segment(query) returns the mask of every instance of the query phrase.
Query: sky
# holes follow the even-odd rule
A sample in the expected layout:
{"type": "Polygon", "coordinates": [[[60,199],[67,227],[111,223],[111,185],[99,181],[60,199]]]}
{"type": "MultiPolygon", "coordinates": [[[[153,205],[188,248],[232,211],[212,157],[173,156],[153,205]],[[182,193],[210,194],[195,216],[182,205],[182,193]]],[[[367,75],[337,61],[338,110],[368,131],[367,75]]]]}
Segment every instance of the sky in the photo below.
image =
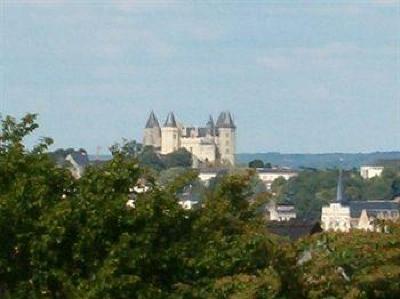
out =
{"type": "Polygon", "coordinates": [[[41,136],[51,136],[55,141],[53,148],[67,147],[84,148],[94,154],[98,148],[105,155],[109,146],[123,138],[141,140],[143,127],[152,109],[163,123],[168,111],[174,111],[178,121],[188,125],[205,125],[210,113],[216,118],[221,111],[230,110],[237,126],[237,152],[323,153],[328,152],[367,152],[400,150],[400,0],[294,1],[285,0],[263,1],[198,1],[30,0],[1,0],[0,115],[22,116],[27,112],[38,113],[39,130],[29,143],[41,136]]]}

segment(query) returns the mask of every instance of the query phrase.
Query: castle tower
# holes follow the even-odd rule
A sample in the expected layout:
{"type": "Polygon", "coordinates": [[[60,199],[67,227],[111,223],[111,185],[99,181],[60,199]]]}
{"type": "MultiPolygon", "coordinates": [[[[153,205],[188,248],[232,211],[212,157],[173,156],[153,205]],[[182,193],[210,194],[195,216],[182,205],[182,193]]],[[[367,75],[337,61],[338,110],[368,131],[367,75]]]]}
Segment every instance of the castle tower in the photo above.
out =
{"type": "Polygon", "coordinates": [[[143,145],[146,146],[152,146],[155,148],[160,148],[161,146],[161,131],[159,123],[157,118],[153,111],[151,111],[150,115],[146,123],[146,125],[144,131],[143,145]]]}
{"type": "Polygon", "coordinates": [[[161,154],[167,154],[175,151],[179,149],[180,147],[180,131],[177,125],[174,114],[171,111],[168,115],[163,127],[161,129],[161,154]]]}
{"type": "Polygon", "coordinates": [[[222,112],[219,116],[216,124],[216,128],[218,133],[218,140],[217,142],[221,161],[226,162],[232,165],[236,164],[235,163],[236,141],[236,127],[231,116],[230,112],[222,112]]]}
{"type": "Polygon", "coordinates": [[[210,114],[208,122],[206,123],[207,133],[209,135],[214,137],[216,134],[216,130],[213,118],[210,114]]]}

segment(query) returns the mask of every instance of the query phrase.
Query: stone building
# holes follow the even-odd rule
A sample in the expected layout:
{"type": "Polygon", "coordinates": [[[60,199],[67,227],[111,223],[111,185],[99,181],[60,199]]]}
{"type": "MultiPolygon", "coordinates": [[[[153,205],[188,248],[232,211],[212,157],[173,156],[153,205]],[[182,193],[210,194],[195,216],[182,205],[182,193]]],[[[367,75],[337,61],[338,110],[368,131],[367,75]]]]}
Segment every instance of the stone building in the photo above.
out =
{"type": "Polygon", "coordinates": [[[270,169],[258,169],[256,170],[259,178],[265,185],[267,189],[267,190],[271,190],[272,183],[278,178],[282,178],[286,180],[289,180],[290,178],[298,176],[298,172],[290,169],[272,168],[270,169]]]}
{"type": "Polygon", "coordinates": [[[173,112],[169,113],[162,127],[161,128],[155,114],[152,111],[145,126],[144,133],[143,144],[146,146],[152,146],[163,154],[169,154],[181,148],[184,148],[192,153],[194,159],[203,162],[208,162],[213,163],[218,161],[224,164],[235,165],[236,138],[236,127],[230,112],[222,112],[219,116],[215,125],[211,115],[205,127],[199,127],[185,126],[177,122],[173,112]]]}
{"type": "Polygon", "coordinates": [[[272,202],[266,206],[267,218],[270,221],[288,221],[292,219],[296,219],[296,214],[295,207],[294,205],[286,204],[277,204],[274,202],[272,202]]]}
{"type": "Polygon", "coordinates": [[[361,166],[360,169],[360,174],[362,178],[366,179],[370,179],[374,177],[379,177],[381,176],[384,169],[384,167],[382,166],[371,166],[365,165],[367,166],[361,166]]]}
{"type": "Polygon", "coordinates": [[[343,194],[342,172],[340,171],[338,182],[336,199],[328,206],[322,208],[321,220],[322,228],[327,231],[328,230],[348,232],[352,229],[361,229],[371,231],[376,231],[375,220],[393,220],[395,221],[399,219],[400,200],[396,199],[392,200],[357,201],[347,201],[343,194]]]}

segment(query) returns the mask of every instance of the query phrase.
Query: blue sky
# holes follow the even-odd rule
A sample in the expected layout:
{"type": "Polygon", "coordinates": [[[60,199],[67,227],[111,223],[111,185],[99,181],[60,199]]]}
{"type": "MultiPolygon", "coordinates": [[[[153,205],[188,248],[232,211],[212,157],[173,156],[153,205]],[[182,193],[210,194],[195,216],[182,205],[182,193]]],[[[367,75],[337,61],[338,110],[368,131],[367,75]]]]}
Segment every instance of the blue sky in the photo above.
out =
{"type": "Polygon", "coordinates": [[[211,112],[216,117],[221,110],[231,110],[238,128],[238,152],[368,152],[400,149],[400,0],[326,1],[148,1],[30,0],[1,0],[1,9],[0,112],[20,117],[26,112],[39,112],[40,129],[36,136],[52,136],[56,142],[54,147],[82,147],[94,153],[99,145],[105,154],[108,146],[124,137],[141,140],[143,127],[150,110],[154,110],[162,122],[168,111],[173,110],[178,120],[186,124],[203,125],[211,112]]]}

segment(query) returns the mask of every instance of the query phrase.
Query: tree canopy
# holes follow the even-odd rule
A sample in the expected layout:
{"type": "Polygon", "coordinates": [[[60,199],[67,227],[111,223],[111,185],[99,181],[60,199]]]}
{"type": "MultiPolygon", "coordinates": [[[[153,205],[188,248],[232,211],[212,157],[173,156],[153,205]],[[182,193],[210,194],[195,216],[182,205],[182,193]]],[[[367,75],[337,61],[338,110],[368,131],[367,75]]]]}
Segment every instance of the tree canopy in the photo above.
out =
{"type": "MultiPolygon", "coordinates": [[[[67,170],[57,167],[46,151],[52,139],[45,138],[30,150],[22,142],[37,126],[35,115],[29,114],[19,121],[7,116],[1,123],[0,148],[0,298],[227,298],[398,298],[400,294],[400,226],[395,223],[382,224],[385,233],[352,232],[351,234],[327,233],[305,238],[293,244],[268,233],[254,197],[257,184],[252,173],[232,174],[219,179],[213,188],[205,191],[202,204],[198,209],[184,210],[178,203],[178,192],[197,178],[194,171],[183,171],[161,187],[149,178],[150,191],[138,194],[131,191],[141,177],[148,175],[127,149],[115,148],[112,159],[100,167],[89,166],[80,180],[74,179],[67,170]]],[[[335,182],[330,173],[326,175],[328,189],[335,182]]],[[[324,185],[322,181],[308,188],[314,192],[324,185]]]]}

